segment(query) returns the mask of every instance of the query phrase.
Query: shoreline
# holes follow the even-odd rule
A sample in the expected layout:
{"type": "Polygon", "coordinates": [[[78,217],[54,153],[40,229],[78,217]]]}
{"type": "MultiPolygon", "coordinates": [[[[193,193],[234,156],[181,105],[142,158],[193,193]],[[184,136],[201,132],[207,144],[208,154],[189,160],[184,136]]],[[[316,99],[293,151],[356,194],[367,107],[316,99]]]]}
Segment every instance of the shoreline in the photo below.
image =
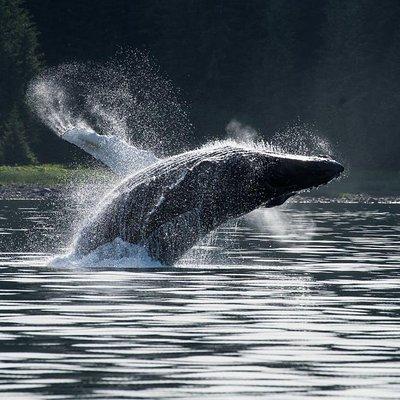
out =
{"type": "MultiPolygon", "coordinates": [[[[327,203],[348,204],[354,203],[373,204],[400,204],[400,196],[391,195],[371,194],[366,193],[362,194],[343,193],[338,195],[330,193],[322,193],[319,195],[314,192],[304,192],[289,199],[287,203],[302,204],[323,204],[327,203]]],[[[64,198],[66,193],[67,185],[63,184],[53,185],[27,184],[9,184],[5,185],[0,185],[0,200],[55,200],[64,198]]]]}

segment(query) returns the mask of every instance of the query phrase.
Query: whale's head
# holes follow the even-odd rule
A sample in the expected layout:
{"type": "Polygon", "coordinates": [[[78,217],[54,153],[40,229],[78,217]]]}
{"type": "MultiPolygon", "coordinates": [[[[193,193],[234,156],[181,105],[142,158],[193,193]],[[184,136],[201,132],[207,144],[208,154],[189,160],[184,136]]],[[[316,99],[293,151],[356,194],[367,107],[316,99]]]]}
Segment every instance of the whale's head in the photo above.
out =
{"type": "Polygon", "coordinates": [[[315,157],[295,156],[271,156],[266,155],[264,166],[264,177],[265,185],[273,188],[278,192],[299,191],[316,187],[327,184],[333,179],[339,177],[345,168],[339,163],[331,159],[315,157]]]}
{"type": "Polygon", "coordinates": [[[345,168],[338,162],[328,158],[297,156],[272,156],[266,155],[262,162],[261,175],[259,178],[259,183],[260,191],[265,198],[264,206],[271,207],[282,204],[290,197],[301,191],[318,187],[327,184],[335,178],[339,177],[345,168]]]}
{"type": "MultiPolygon", "coordinates": [[[[339,176],[345,170],[341,164],[329,158],[282,154],[278,154],[260,150],[245,150],[232,153],[233,162],[226,163],[227,169],[223,175],[230,178],[230,193],[224,197],[229,197],[235,202],[246,204],[256,207],[263,204],[270,207],[282,204],[290,197],[301,191],[314,188],[328,183],[333,179],[339,176]]],[[[227,185],[218,184],[217,190],[223,190],[227,185]]]]}
{"type": "MultiPolygon", "coordinates": [[[[208,154],[204,161],[198,165],[199,169],[203,168],[203,173],[198,175],[198,183],[205,188],[208,187],[215,204],[218,204],[222,214],[226,214],[230,217],[246,213],[262,205],[271,207],[279,205],[298,192],[327,184],[342,173],[344,169],[340,163],[328,158],[303,156],[273,153],[256,149],[232,148],[227,147],[221,149],[213,155],[208,154]]],[[[205,193],[207,190],[199,191],[205,193]]]]}

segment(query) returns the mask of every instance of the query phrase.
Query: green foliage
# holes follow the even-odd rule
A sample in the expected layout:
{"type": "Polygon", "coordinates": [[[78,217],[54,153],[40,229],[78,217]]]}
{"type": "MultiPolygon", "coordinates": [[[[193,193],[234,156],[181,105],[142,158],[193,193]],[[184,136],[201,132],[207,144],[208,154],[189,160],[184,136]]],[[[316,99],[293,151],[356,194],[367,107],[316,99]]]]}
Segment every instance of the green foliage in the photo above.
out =
{"type": "Polygon", "coordinates": [[[19,184],[24,185],[28,184],[44,186],[51,186],[69,183],[70,182],[76,182],[92,180],[97,182],[99,179],[109,177],[109,172],[104,170],[85,168],[68,168],[68,167],[56,164],[43,164],[41,165],[17,166],[0,166],[0,185],[11,185],[19,184]]]}
{"type": "Polygon", "coordinates": [[[0,164],[6,164],[10,165],[15,164],[29,164],[35,162],[35,158],[30,149],[25,136],[25,131],[21,116],[15,106],[3,122],[2,129],[0,161],[0,164]]]}
{"type": "Polygon", "coordinates": [[[30,130],[29,135],[26,128],[29,120],[24,101],[26,86],[30,79],[39,71],[40,61],[37,52],[37,33],[26,10],[23,9],[19,0],[0,0],[0,162],[10,164],[24,164],[33,162],[35,158],[31,150],[31,145],[35,138],[30,130]]]}

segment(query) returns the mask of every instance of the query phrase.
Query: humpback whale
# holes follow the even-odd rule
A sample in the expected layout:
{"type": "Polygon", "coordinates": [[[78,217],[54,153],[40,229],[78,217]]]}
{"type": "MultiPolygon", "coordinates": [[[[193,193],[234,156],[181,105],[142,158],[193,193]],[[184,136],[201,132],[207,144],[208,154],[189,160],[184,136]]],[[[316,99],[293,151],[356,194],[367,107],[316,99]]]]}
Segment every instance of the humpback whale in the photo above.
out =
{"type": "MultiPolygon", "coordinates": [[[[339,176],[344,169],[342,165],[335,161],[327,158],[277,154],[270,151],[232,143],[223,142],[162,159],[158,159],[145,154],[141,163],[142,167],[134,173],[130,174],[111,192],[105,197],[97,209],[84,223],[75,239],[74,248],[77,253],[84,255],[117,238],[144,247],[152,258],[170,266],[203,237],[228,220],[242,216],[261,206],[272,207],[280,205],[299,191],[322,185],[339,176]]],[[[136,151],[131,149],[133,157],[136,151]]],[[[86,137],[82,131],[79,135],[86,137]]],[[[127,163],[130,157],[125,157],[127,163]]]]}

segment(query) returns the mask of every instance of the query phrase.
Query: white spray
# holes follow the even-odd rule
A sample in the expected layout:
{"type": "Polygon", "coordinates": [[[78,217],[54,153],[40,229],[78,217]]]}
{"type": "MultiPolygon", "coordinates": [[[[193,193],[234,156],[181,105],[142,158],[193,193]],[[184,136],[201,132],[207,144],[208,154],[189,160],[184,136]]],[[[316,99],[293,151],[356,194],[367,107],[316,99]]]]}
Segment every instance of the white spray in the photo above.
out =
{"type": "Polygon", "coordinates": [[[282,206],[273,208],[262,208],[255,210],[246,216],[246,221],[255,227],[260,231],[269,233],[273,239],[278,241],[295,243],[299,241],[308,241],[315,235],[315,226],[314,222],[303,215],[297,215],[294,219],[294,215],[289,215],[287,205],[282,206]]]}

